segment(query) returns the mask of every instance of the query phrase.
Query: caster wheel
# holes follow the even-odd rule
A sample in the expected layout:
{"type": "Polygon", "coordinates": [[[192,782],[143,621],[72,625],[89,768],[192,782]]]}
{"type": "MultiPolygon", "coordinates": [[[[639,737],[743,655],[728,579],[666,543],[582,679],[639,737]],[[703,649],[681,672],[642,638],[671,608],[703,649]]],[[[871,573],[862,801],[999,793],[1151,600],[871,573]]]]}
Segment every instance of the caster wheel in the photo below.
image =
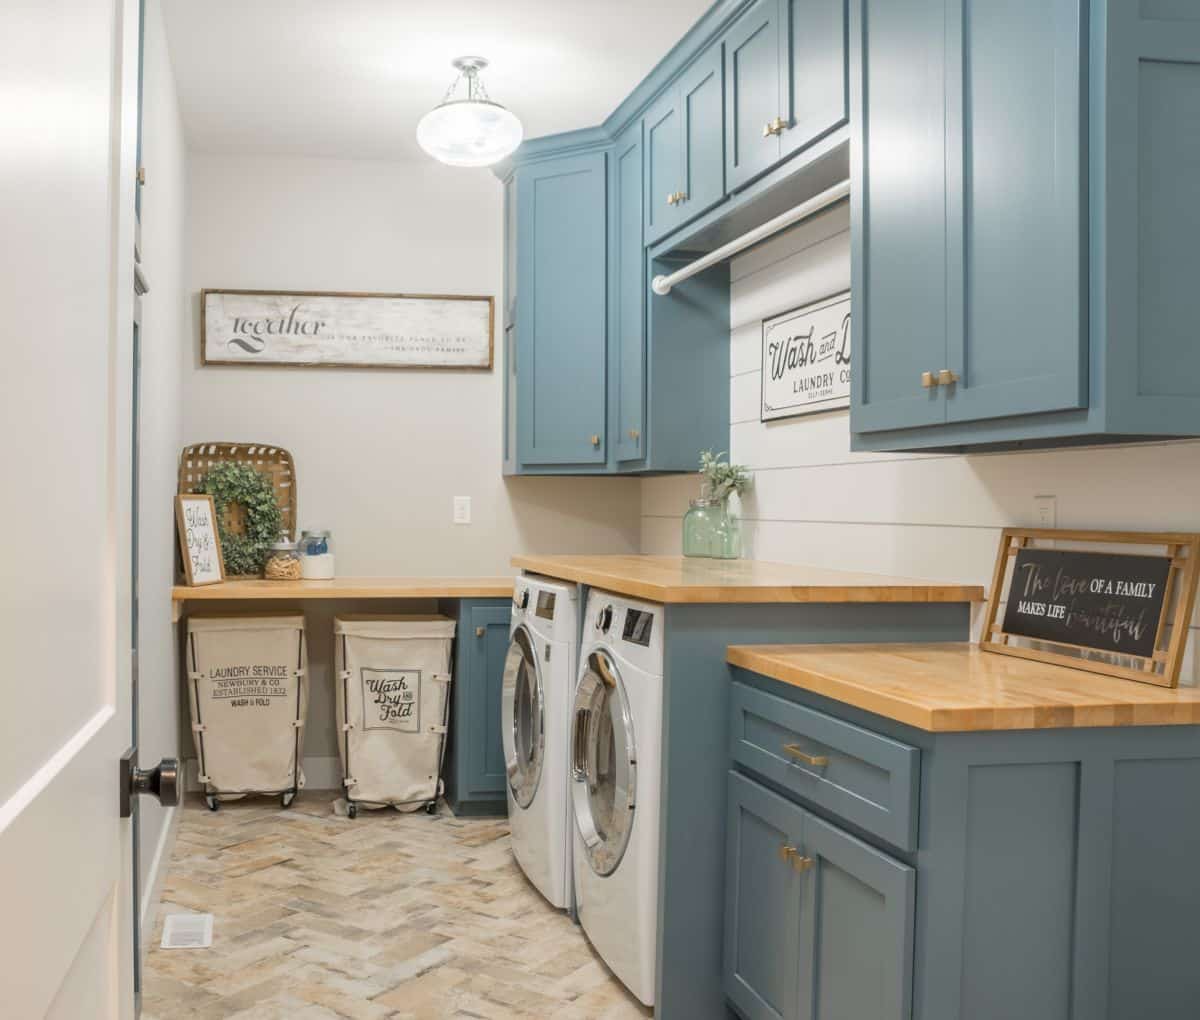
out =
{"type": "Polygon", "coordinates": [[[347,814],[350,819],[354,819],[357,818],[358,812],[358,806],[354,803],[349,803],[347,810],[347,814]]]}
{"type": "Polygon", "coordinates": [[[209,810],[215,812],[219,809],[220,803],[216,796],[206,795],[205,800],[209,810]]]}
{"type": "Polygon", "coordinates": [[[287,809],[292,803],[296,795],[295,791],[289,791],[281,795],[281,804],[282,808],[287,809]]]}
{"type": "Polygon", "coordinates": [[[432,816],[437,814],[437,803],[431,801],[425,805],[425,811],[427,814],[432,816]]]}

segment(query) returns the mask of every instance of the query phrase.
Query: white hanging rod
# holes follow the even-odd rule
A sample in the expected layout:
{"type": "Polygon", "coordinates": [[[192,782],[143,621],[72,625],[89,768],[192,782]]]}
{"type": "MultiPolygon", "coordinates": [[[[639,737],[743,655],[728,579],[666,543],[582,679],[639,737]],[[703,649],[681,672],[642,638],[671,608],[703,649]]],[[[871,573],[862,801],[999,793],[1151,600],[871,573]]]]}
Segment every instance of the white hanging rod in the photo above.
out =
{"type": "Polygon", "coordinates": [[[652,281],[652,289],[657,295],[666,296],[673,287],[708,268],[733,256],[774,234],[803,220],[850,195],[850,181],[845,180],[829,188],[810,199],[751,230],[671,274],[655,276],[652,281]]]}

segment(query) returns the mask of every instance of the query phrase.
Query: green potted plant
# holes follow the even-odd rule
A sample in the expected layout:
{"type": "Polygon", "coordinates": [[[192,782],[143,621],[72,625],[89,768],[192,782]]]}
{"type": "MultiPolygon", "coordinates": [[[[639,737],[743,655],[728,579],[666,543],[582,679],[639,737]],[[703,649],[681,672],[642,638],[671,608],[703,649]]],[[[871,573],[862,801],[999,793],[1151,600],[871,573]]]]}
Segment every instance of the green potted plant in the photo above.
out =
{"type": "Polygon", "coordinates": [[[733,559],[741,557],[742,541],[740,520],[729,510],[729,498],[734,494],[741,496],[751,486],[751,479],[746,466],[732,464],[724,460],[725,452],[715,454],[709,449],[700,454],[700,471],[703,481],[700,498],[692,500],[683,525],[683,552],[685,556],[733,559]]]}

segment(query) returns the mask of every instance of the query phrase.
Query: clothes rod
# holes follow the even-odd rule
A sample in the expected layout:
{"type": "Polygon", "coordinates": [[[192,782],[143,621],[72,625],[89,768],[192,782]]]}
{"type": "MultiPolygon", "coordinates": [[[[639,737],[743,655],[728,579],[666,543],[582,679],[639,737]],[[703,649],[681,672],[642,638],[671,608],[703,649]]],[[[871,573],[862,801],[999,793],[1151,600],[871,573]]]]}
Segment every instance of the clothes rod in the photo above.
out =
{"type": "Polygon", "coordinates": [[[810,199],[751,230],[740,237],[718,248],[671,274],[654,276],[651,289],[659,296],[668,295],[673,287],[708,268],[733,256],[774,234],[807,218],[850,195],[850,181],[846,180],[833,186],[810,199]]]}

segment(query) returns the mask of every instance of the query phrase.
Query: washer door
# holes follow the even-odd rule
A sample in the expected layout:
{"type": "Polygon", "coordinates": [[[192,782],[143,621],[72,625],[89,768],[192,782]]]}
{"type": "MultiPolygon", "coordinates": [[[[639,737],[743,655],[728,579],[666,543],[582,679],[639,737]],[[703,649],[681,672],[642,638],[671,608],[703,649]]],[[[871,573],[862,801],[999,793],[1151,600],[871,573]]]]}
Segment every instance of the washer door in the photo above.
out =
{"type": "Polygon", "coordinates": [[[521,809],[528,808],[537,792],[543,769],[545,745],[544,694],[541,674],[531,637],[525,626],[521,624],[513,633],[505,663],[502,692],[502,738],[507,778],[514,800],[521,809]]]}
{"type": "Polygon", "coordinates": [[[578,685],[573,712],[571,761],[572,795],[576,822],[585,846],[590,866],[598,875],[607,876],[617,868],[627,847],[634,822],[636,779],[636,746],[627,695],[614,663],[604,651],[598,650],[590,655],[578,685]]]}

